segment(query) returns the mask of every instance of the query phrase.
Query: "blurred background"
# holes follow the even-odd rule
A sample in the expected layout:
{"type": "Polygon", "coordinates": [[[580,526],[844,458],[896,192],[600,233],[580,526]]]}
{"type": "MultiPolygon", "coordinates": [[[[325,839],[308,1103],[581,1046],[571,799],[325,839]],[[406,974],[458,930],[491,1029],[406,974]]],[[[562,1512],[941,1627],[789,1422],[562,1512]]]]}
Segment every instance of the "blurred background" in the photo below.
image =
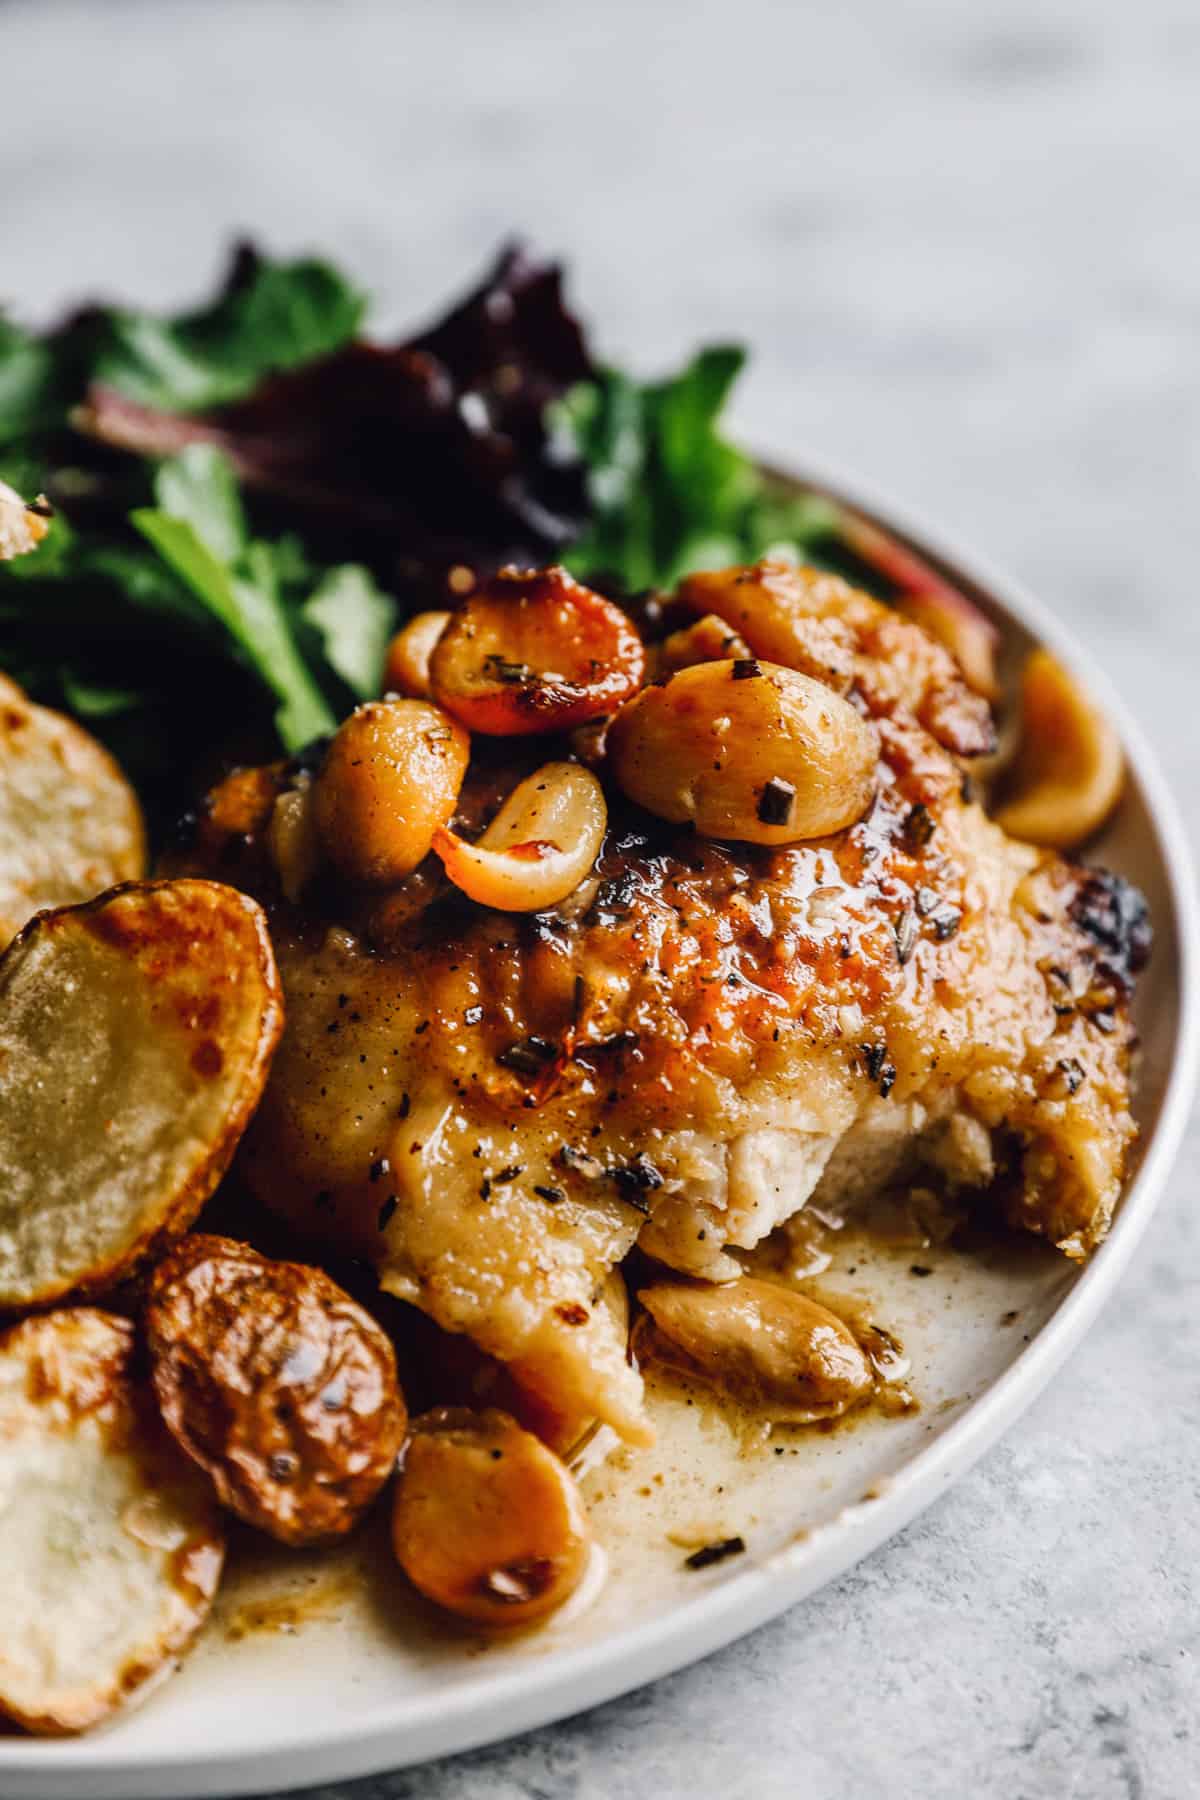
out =
{"type": "MultiPolygon", "coordinates": [[[[602,350],[648,373],[677,364],[699,339],[743,339],[754,351],[735,420],[744,441],[799,460],[809,447],[915,504],[1025,581],[1080,632],[1149,730],[1194,826],[1200,821],[1195,687],[1200,670],[1200,11],[1193,0],[946,0],[706,3],[702,0],[470,0],[426,6],[262,0],[112,0],[92,5],[0,0],[0,304],[39,322],[86,295],[172,306],[209,292],[233,235],[248,232],[279,254],[314,249],[343,265],[374,295],[379,326],[415,324],[479,272],[501,239],[516,231],[570,263],[572,294],[602,350]]],[[[1047,1397],[941,1506],[836,1586],[743,1644],[641,1694],[512,1745],[344,1791],[372,1797],[688,1795],[1077,1795],[1087,1800],[1198,1791],[1195,1559],[1200,1335],[1194,1316],[1196,1133],[1159,1221],[1117,1301],[1047,1397]]]]}

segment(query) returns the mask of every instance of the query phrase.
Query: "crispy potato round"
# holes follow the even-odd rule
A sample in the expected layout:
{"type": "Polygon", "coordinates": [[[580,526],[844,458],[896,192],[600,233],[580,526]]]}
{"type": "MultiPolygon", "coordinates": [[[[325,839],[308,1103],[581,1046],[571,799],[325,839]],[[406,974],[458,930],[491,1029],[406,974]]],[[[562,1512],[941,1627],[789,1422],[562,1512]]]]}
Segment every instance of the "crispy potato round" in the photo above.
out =
{"type": "Polygon", "coordinates": [[[435,646],[428,668],[434,697],[470,730],[501,736],[568,730],[613,710],[637,691],[643,677],[646,651],[631,619],[612,602],[578,583],[560,567],[539,572],[504,569],[455,613],[435,646]]]}
{"type": "Polygon", "coordinates": [[[210,1474],[221,1500],[242,1518],[288,1545],[315,1543],[343,1536],[358,1522],[393,1471],[408,1421],[391,1342],[374,1319],[319,1268],[266,1259],[244,1243],[197,1233],[184,1239],[152,1276],[144,1315],[154,1384],[165,1421],[181,1447],[210,1474]]]}
{"type": "Polygon", "coordinates": [[[38,1733],[61,1734],[87,1730],[127,1703],[186,1648],[204,1621],[216,1590],[224,1558],[224,1534],[211,1484],[175,1446],[159,1420],[149,1390],[132,1380],[133,1332],[130,1322],[90,1308],[76,1308],[31,1318],[0,1336],[0,1619],[0,1713],[38,1733]]]}
{"type": "Polygon", "coordinates": [[[860,818],[871,800],[878,754],[875,734],[846,700],[804,674],[769,663],[729,659],[682,668],[666,685],[643,690],[612,723],[607,736],[607,756],[619,785],[630,798],[666,821],[691,823],[704,836],[783,845],[836,832],[860,818]]]}
{"type": "Polygon", "coordinates": [[[473,843],[444,828],[434,835],[433,846],[452,882],[480,904],[505,911],[538,911],[557,904],[571,894],[591,870],[602,844],[607,823],[607,808],[601,783],[591,771],[573,763],[551,763],[520,782],[480,838],[473,843]]]}
{"type": "Polygon", "coordinates": [[[27,925],[0,962],[0,1309],[41,1305],[70,1294],[97,1293],[186,1229],[225,1171],[261,1092],[283,1023],[281,992],[263,913],[248,897],[214,882],[184,881],[127,885],[80,907],[44,913],[27,925]]]}
{"type": "Polygon", "coordinates": [[[426,611],[411,617],[390,642],[386,659],[383,685],[385,693],[392,691],[408,697],[428,699],[431,692],[429,664],[433,651],[451,617],[448,611],[426,611]]]}
{"type": "Polygon", "coordinates": [[[827,1308],[792,1290],[746,1276],[722,1286],[675,1282],[654,1284],[641,1290],[638,1297],[654,1325],[650,1331],[642,1319],[634,1341],[640,1357],[651,1356],[723,1390],[779,1422],[804,1423],[838,1416],[869,1397],[875,1385],[870,1362],[849,1327],[827,1308]]]}
{"type": "Polygon", "coordinates": [[[429,851],[435,832],[452,818],[469,761],[470,739],[460,725],[437,707],[417,699],[393,699],[362,705],[339,727],[312,788],[315,823],[328,857],[348,880],[377,885],[397,883],[414,870],[429,851]]]}
{"type": "Polygon", "coordinates": [[[17,686],[0,675],[0,948],[40,909],[82,902],[116,883],[141,877],[145,866],[145,832],[138,800],[112,758],[88,733],[58,713],[30,702],[17,686]]]}
{"type": "Polygon", "coordinates": [[[502,1411],[438,1408],[416,1420],[397,1490],[392,1526],[395,1552],[411,1583],[435,1603],[462,1618],[494,1628],[511,1628],[540,1620],[562,1605],[579,1584],[589,1559],[592,1537],[587,1515],[572,1476],[549,1449],[502,1411]]]}

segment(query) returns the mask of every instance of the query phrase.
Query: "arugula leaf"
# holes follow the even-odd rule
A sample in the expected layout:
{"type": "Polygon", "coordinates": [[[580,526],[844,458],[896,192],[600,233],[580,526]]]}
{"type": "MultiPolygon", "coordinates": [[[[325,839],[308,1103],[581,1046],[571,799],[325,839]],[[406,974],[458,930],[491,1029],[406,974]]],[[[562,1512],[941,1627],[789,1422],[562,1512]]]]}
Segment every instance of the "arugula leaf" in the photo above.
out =
{"type": "Polygon", "coordinates": [[[836,516],[826,504],[780,494],[748,457],[720,434],[719,419],[746,357],[738,346],[712,346],[700,351],[675,377],[642,386],[617,370],[603,369],[596,381],[577,385],[560,408],[557,420],[585,465],[591,522],[563,560],[581,578],[616,580],[629,592],[671,584],[696,569],[752,560],[771,549],[816,558],[836,516]]]}
{"type": "Polygon", "coordinates": [[[358,700],[379,694],[388,643],[396,624],[396,603],[379,589],[367,568],[349,563],[330,570],[300,610],[303,617],[319,630],[323,643],[325,658],[358,700]]]}
{"type": "Polygon", "coordinates": [[[226,460],[213,447],[197,445],[163,464],[155,479],[156,508],[138,508],[130,516],[132,525],[150,542],[170,568],[224,627],[234,648],[278,699],[275,724],[285,748],[291,751],[335,727],[335,716],[301,654],[281,592],[272,546],[248,539],[233,475],[226,460]]]}
{"type": "Polygon", "coordinates": [[[366,297],[327,263],[313,259],[276,264],[246,249],[239,254],[225,289],[214,304],[171,320],[125,311],[109,312],[100,350],[90,371],[92,381],[111,385],[140,404],[189,412],[223,405],[245,396],[267,375],[297,366],[337,350],[356,335],[365,313],[366,297]]]}

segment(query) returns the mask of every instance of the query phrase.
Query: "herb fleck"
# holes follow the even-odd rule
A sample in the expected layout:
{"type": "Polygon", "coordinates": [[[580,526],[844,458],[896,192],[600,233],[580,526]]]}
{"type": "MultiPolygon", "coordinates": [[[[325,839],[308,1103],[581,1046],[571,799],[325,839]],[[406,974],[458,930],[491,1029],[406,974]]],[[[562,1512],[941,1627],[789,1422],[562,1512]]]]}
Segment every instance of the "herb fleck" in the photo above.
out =
{"type": "Polygon", "coordinates": [[[794,785],[773,775],[762,788],[757,807],[757,816],[761,823],[777,826],[787,825],[791,820],[796,791],[794,785]]]}
{"type": "Polygon", "coordinates": [[[731,1556],[745,1552],[746,1546],[744,1539],[737,1535],[702,1547],[685,1558],[685,1567],[695,1570],[701,1570],[720,1562],[731,1556]]]}

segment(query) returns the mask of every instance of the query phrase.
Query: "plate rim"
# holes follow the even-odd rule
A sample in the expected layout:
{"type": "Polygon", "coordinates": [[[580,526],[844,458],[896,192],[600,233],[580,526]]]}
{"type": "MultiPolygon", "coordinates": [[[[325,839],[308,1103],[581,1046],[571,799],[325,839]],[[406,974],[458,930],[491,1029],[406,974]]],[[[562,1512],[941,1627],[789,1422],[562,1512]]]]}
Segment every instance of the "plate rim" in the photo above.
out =
{"type": "Polygon", "coordinates": [[[413,1724],[411,1697],[341,1724],[335,1720],[266,1738],[252,1750],[123,1752],[118,1735],[68,1740],[0,1739],[0,1795],[16,1800],[133,1800],[204,1794],[236,1795],[359,1777],[477,1748],[611,1700],[695,1662],[777,1616],[869,1554],[943,1494],[1030,1406],[1084,1335],[1120,1279],[1152,1219],[1187,1126],[1200,1058],[1200,972],[1194,944],[1200,914],[1195,875],[1180,815],[1154,750],[1109,678],[1044,602],[982,554],[915,508],[821,455],[793,447],[761,461],[797,484],[815,487],[851,505],[962,575],[1078,672],[1112,716],[1143,794],[1165,873],[1175,937],[1178,1020],[1170,1069],[1156,1125],[1106,1240],[1041,1329],[990,1388],[870,1499],[855,1504],[806,1538],[722,1575],[680,1607],[537,1664],[481,1675],[457,1686],[413,1724]]]}

